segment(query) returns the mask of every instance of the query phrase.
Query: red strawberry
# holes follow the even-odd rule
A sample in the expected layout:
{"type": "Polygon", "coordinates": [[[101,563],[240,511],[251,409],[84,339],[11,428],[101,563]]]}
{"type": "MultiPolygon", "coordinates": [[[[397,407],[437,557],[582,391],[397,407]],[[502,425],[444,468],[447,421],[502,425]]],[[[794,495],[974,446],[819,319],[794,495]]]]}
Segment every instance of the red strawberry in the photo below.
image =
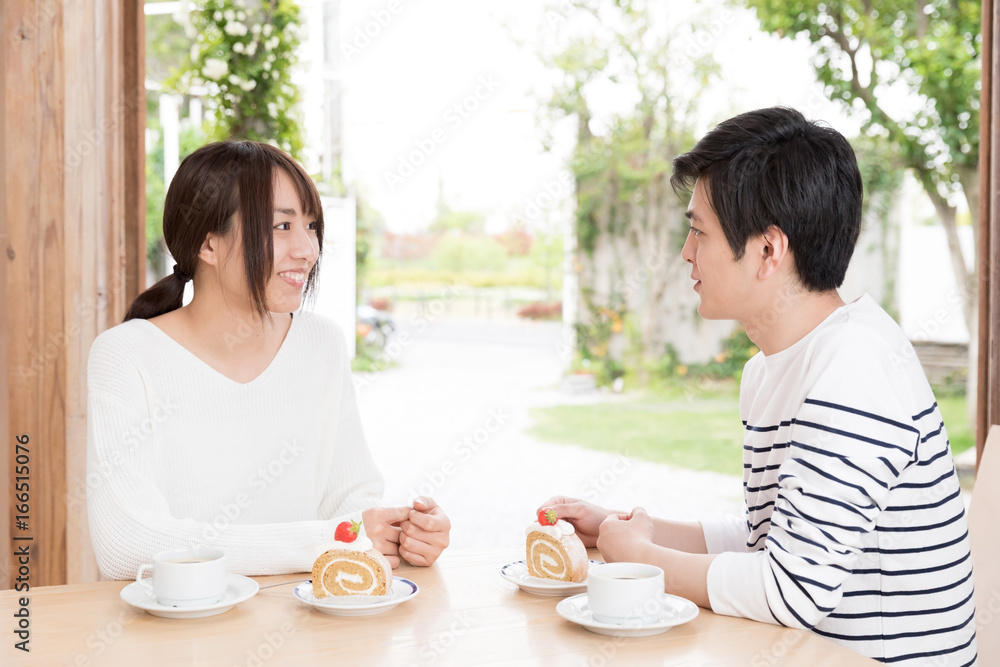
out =
{"type": "Polygon", "coordinates": [[[340,542],[349,543],[354,542],[358,537],[361,527],[361,523],[353,521],[348,522],[346,521],[340,523],[335,530],[335,540],[340,542]]]}
{"type": "Polygon", "coordinates": [[[549,507],[545,507],[538,511],[538,521],[541,526],[555,525],[559,518],[555,510],[549,507]]]}

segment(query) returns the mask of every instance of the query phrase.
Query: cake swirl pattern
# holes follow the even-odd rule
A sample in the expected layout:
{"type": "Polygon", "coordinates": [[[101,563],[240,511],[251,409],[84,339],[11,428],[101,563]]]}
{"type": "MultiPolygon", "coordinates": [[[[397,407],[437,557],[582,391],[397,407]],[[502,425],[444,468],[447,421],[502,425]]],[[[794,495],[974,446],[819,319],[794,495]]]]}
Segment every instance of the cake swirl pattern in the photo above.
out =
{"type": "Polygon", "coordinates": [[[565,548],[557,541],[548,535],[534,530],[527,537],[527,563],[530,576],[566,581],[572,581],[572,573],[569,563],[569,558],[565,548]]]}
{"type": "Polygon", "coordinates": [[[384,567],[366,553],[339,549],[325,552],[315,563],[313,569],[313,581],[314,595],[318,598],[349,595],[387,595],[387,584],[384,567]]]}
{"type": "Polygon", "coordinates": [[[586,580],[589,566],[586,550],[582,542],[569,522],[559,519],[555,510],[546,507],[538,511],[538,521],[529,525],[526,531],[526,561],[529,576],[538,578],[569,582],[581,582],[586,580]]]}

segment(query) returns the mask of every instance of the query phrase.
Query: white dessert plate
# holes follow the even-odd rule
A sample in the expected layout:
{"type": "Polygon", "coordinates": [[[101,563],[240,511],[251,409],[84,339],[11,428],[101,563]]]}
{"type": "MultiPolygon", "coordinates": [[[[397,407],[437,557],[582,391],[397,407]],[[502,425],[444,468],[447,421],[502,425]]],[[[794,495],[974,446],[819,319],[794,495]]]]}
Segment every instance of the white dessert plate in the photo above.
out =
{"type": "Polygon", "coordinates": [[[419,588],[414,582],[394,575],[392,586],[388,596],[334,596],[317,600],[313,593],[311,580],[301,583],[294,588],[293,595],[299,600],[312,606],[320,612],[332,615],[343,616],[361,616],[378,614],[388,611],[403,602],[413,599],[419,592],[419,588]]]}
{"type": "MultiPolygon", "coordinates": [[[[528,593],[545,596],[564,597],[586,592],[586,579],[582,582],[566,582],[529,576],[526,561],[520,560],[508,564],[499,569],[502,577],[515,584],[523,591],[528,593]]],[[[590,567],[604,563],[600,561],[589,560],[590,567]]]]}
{"type": "Polygon", "coordinates": [[[121,599],[131,605],[144,610],[152,615],[165,618],[199,618],[212,616],[224,613],[236,605],[254,596],[260,590],[257,582],[245,576],[234,574],[227,574],[227,587],[222,599],[214,604],[189,607],[172,607],[159,604],[150,587],[133,582],[122,589],[120,595],[121,599]]]}
{"type": "Polygon", "coordinates": [[[694,603],[682,597],[666,594],[661,598],[662,608],[657,619],[649,621],[632,619],[622,624],[612,624],[595,621],[588,605],[587,594],[583,593],[560,601],[555,610],[565,619],[583,626],[588,630],[597,634],[622,637],[639,637],[655,635],[666,631],[675,626],[692,621],[699,615],[699,609],[694,603]]]}

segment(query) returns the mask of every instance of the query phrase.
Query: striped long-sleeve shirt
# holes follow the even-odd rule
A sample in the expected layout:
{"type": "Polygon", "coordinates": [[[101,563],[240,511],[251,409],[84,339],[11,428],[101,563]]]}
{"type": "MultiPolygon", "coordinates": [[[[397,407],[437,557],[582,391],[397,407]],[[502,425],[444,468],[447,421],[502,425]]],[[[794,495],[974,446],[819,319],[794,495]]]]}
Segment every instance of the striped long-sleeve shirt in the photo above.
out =
{"type": "Polygon", "coordinates": [[[744,487],[747,510],[745,523],[703,523],[709,551],[718,554],[708,573],[709,598],[714,612],[807,629],[883,662],[898,665],[974,665],[976,654],[972,567],[966,516],[945,427],[938,406],[913,349],[893,320],[867,296],[836,310],[822,324],[790,348],[768,356],[758,354],[746,365],[741,386],[741,413],[744,424],[744,487]]]}

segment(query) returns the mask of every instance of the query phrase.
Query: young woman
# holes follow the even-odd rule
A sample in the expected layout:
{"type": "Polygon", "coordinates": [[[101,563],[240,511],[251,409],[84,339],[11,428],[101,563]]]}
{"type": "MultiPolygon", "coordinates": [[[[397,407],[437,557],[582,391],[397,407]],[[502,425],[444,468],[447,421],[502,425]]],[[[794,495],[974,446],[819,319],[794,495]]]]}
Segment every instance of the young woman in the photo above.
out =
{"type": "Polygon", "coordinates": [[[384,485],[364,440],[342,332],[329,320],[299,308],[315,286],[323,238],[323,215],[317,190],[302,168],[285,153],[264,143],[229,141],[204,146],[183,160],[166,194],[163,237],[176,263],[172,274],[136,298],[123,323],[99,335],[92,348],[88,368],[88,516],[100,571],[108,578],[128,579],[158,551],[187,544],[210,544],[226,551],[231,573],[263,575],[310,570],[314,559],[329,547],[342,522],[360,521],[367,536],[396,568],[402,558],[415,565],[431,565],[448,543],[450,521],[431,499],[417,499],[412,507],[378,507],[384,485]],[[186,281],[195,282],[191,303],[181,306],[186,281]]]}

